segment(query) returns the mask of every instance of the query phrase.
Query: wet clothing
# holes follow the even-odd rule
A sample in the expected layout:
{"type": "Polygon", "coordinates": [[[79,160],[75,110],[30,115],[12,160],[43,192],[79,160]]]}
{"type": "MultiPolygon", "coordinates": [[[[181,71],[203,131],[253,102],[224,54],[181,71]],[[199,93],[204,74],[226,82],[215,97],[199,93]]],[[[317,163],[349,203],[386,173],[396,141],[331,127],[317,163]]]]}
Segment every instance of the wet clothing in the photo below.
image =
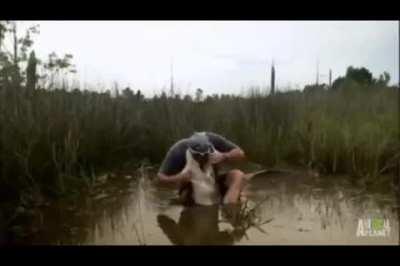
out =
{"type": "MultiPolygon", "coordinates": [[[[194,205],[195,203],[193,197],[192,198],[193,192],[193,185],[190,183],[186,183],[182,185],[181,186],[178,193],[180,198],[180,201],[185,205],[194,205]]],[[[222,174],[216,177],[216,182],[218,186],[220,195],[224,196],[227,191],[228,191],[228,187],[225,182],[227,177],[227,175],[226,174],[222,174]]]]}

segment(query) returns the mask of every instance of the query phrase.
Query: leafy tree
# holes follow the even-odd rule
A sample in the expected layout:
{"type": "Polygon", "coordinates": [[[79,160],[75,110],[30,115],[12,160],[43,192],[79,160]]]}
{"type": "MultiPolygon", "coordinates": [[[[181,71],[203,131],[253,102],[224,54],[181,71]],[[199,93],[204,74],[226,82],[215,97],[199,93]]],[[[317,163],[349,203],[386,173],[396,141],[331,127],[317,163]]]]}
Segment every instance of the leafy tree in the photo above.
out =
{"type": "Polygon", "coordinates": [[[385,72],[379,76],[379,79],[375,79],[372,74],[369,70],[363,67],[359,68],[355,68],[351,66],[347,69],[345,77],[339,77],[334,81],[332,85],[332,89],[335,90],[340,88],[347,84],[354,82],[359,85],[364,86],[369,86],[373,85],[384,86],[384,87],[388,86],[389,80],[390,82],[390,77],[389,73],[385,72]]]}
{"type": "Polygon", "coordinates": [[[3,40],[4,40],[5,34],[7,30],[7,26],[8,22],[6,21],[0,21],[0,50],[1,52],[1,48],[3,40]]]}
{"type": "Polygon", "coordinates": [[[186,94],[183,99],[185,102],[192,102],[192,98],[191,95],[187,94],[186,94]]]}
{"type": "Polygon", "coordinates": [[[389,85],[388,84],[390,80],[390,78],[391,78],[389,73],[385,71],[384,73],[380,75],[378,80],[377,83],[378,85],[385,86],[385,87],[389,85]]]}
{"type": "Polygon", "coordinates": [[[9,77],[8,73],[11,65],[8,59],[8,55],[7,54],[3,48],[3,46],[6,35],[9,31],[9,24],[11,24],[7,21],[0,21],[0,85],[7,84],[8,82],[8,77],[9,77]]]}
{"type": "Polygon", "coordinates": [[[373,76],[371,72],[367,69],[363,67],[359,68],[354,68],[351,66],[349,67],[348,68],[346,74],[346,79],[350,79],[360,84],[361,85],[369,85],[373,84],[373,76]]]}
{"type": "Polygon", "coordinates": [[[327,85],[325,84],[314,84],[312,85],[306,85],[304,88],[304,92],[307,93],[313,93],[320,92],[326,89],[327,87],[327,85]]]}
{"type": "Polygon", "coordinates": [[[338,89],[338,88],[342,87],[346,79],[345,77],[341,77],[337,78],[332,84],[332,87],[330,87],[334,90],[338,89]]]}
{"type": "Polygon", "coordinates": [[[144,95],[142,94],[140,90],[138,90],[136,94],[136,98],[138,101],[142,101],[144,99],[144,95]]]}
{"type": "Polygon", "coordinates": [[[20,63],[26,63],[28,59],[28,53],[33,44],[32,35],[39,33],[39,25],[35,25],[28,28],[25,33],[24,37],[18,37],[17,22],[0,22],[0,82],[7,84],[12,84],[18,87],[25,79],[25,73],[21,70],[20,63]],[[7,37],[11,38],[12,46],[11,52],[5,47],[4,42],[7,38],[7,37]]]}
{"type": "Polygon", "coordinates": [[[73,55],[69,54],[65,54],[62,58],[58,56],[55,52],[50,53],[48,57],[47,61],[43,63],[44,73],[40,78],[43,82],[43,86],[47,85],[51,88],[55,86],[56,79],[69,73],[76,73],[75,65],[72,64],[73,55]],[[45,83],[49,82],[49,84],[45,83]]]}
{"type": "Polygon", "coordinates": [[[19,86],[25,82],[26,87],[31,88],[29,89],[35,88],[39,80],[42,81],[43,88],[50,79],[50,87],[54,85],[56,78],[63,74],[72,73],[76,73],[75,66],[71,63],[73,56],[70,54],[66,54],[62,57],[58,57],[54,52],[49,55],[47,61],[43,63],[40,59],[38,59],[32,49],[34,43],[32,35],[39,34],[39,25],[34,25],[28,28],[22,37],[19,37],[16,22],[0,21],[0,84],[19,86]],[[5,40],[9,40],[12,44],[12,48],[5,46],[5,40]],[[44,74],[40,76],[36,75],[40,68],[44,74]],[[26,64],[26,71],[22,71],[21,64],[26,64]]]}
{"type": "Polygon", "coordinates": [[[168,98],[166,93],[164,90],[161,94],[160,99],[165,100],[168,98]]]}
{"type": "Polygon", "coordinates": [[[134,95],[132,90],[128,87],[126,88],[122,91],[122,96],[128,99],[133,99],[134,95]]]}

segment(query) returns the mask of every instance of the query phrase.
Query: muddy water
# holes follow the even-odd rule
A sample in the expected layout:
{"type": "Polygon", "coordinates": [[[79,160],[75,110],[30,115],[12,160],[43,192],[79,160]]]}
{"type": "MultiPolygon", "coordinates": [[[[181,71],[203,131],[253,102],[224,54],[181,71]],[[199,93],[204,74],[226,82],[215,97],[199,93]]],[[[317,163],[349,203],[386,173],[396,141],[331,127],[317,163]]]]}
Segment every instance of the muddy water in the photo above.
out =
{"type": "Polygon", "coordinates": [[[344,177],[326,177],[317,179],[300,175],[277,175],[260,176],[253,179],[248,187],[248,202],[239,206],[193,207],[188,208],[172,203],[177,194],[174,190],[156,185],[151,180],[152,174],[146,174],[139,178],[131,177],[112,180],[96,188],[92,195],[82,198],[78,206],[72,207],[60,203],[43,209],[35,224],[38,233],[30,240],[31,244],[115,245],[199,245],[203,244],[232,245],[341,244],[399,244],[398,222],[395,197],[389,192],[367,191],[349,184],[344,177]],[[390,232],[385,236],[357,236],[358,220],[369,218],[387,219],[390,224],[390,232]]]}

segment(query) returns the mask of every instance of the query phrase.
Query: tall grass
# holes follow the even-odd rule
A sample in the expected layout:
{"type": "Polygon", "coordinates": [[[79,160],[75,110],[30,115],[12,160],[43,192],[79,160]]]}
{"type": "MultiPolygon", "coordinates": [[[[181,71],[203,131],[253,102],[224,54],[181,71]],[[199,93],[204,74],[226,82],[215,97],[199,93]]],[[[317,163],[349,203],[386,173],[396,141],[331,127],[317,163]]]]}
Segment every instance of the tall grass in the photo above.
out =
{"type": "Polygon", "coordinates": [[[90,185],[97,173],[129,161],[138,162],[145,159],[153,163],[160,163],[168,148],[177,140],[188,136],[195,131],[207,130],[217,132],[238,143],[246,152],[251,160],[268,166],[289,165],[315,168],[324,173],[331,174],[345,173],[355,177],[379,178],[380,174],[390,171],[399,153],[398,136],[398,90],[391,88],[359,87],[354,84],[337,91],[320,91],[309,93],[294,91],[267,96],[254,90],[245,96],[222,95],[209,97],[199,102],[177,95],[173,97],[164,96],[145,99],[134,94],[120,94],[115,97],[108,92],[104,93],[63,89],[26,91],[22,88],[0,88],[0,200],[15,199],[25,190],[55,196],[68,193],[73,188],[90,185]]]}

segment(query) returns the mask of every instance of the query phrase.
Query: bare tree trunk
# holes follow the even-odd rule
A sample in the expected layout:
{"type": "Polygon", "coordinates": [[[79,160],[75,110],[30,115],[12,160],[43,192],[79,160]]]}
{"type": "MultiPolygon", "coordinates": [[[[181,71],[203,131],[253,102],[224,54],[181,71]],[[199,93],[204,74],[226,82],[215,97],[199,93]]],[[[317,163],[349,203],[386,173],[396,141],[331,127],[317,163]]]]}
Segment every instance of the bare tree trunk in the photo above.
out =
{"type": "Polygon", "coordinates": [[[3,45],[4,36],[6,32],[6,22],[0,21],[0,52],[1,54],[2,43],[3,45]]]}
{"type": "Polygon", "coordinates": [[[18,61],[18,45],[17,30],[17,26],[15,21],[14,23],[12,32],[13,34],[13,53],[13,65],[12,82],[14,86],[19,86],[20,84],[19,70],[18,61]]]}
{"type": "Polygon", "coordinates": [[[13,61],[14,65],[17,65],[18,61],[18,46],[17,33],[16,35],[17,30],[16,21],[13,26],[13,32],[14,48],[13,61]]]}
{"type": "Polygon", "coordinates": [[[270,95],[274,95],[275,93],[275,70],[274,65],[272,62],[271,73],[271,82],[270,95]]]}
{"type": "Polygon", "coordinates": [[[174,95],[174,85],[173,70],[173,62],[171,59],[171,70],[170,85],[170,97],[173,97],[174,95]]]}
{"type": "MultiPolygon", "coordinates": [[[[2,52],[1,51],[2,44],[3,40],[3,28],[1,22],[0,23],[0,56],[2,52]]],[[[0,88],[3,84],[3,80],[1,72],[0,74],[0,88]]],[[[1,67],[0,70],[1,71],[1,67]]]]}
{"type": "Polygon", "coordinates": [[[34,50],[30,54],[27,67],[26,70],[26,88],[31,91],[35,89],[36,88],[37,80],[36,68],[37,66],[37,61],[34,50]]]}
{"type": "MultiPolygon", "coordinates": [[[[6,29],[7,22],[0,22],[0,56],[2,53],[2,48],[3,42],[5,38],[5,33],[6,35],[7,27],[6,29]]],[[[4,74],[5,73],[0,73],[0,85],[1,87],[6,79],[6,78],[4,74]]],[[[0,71],[3,72],[3,70],[1,67],[0,71]]]]}
{"type": "Polygon", "coordinates": [[[1,52],[2,45],[3,39],[3,29],[1,24],[0,27],[0,54],[1,52]]]}

